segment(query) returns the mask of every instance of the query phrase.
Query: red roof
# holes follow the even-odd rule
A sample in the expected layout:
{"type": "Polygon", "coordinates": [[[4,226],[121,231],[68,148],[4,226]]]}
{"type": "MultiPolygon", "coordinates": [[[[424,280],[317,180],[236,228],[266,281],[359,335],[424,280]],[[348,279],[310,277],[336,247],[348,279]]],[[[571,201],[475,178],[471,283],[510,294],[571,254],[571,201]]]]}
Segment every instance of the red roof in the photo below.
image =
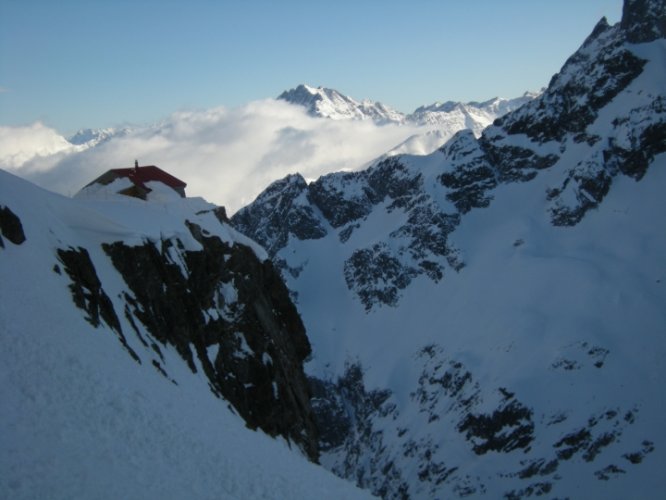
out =
{"type": "Polygon", "coordinates": [[[141,167],[113,169],[110,171],[113,172],[119,177],[128,177],[134,184],[143,188],[148,189],[144,184],[145,182],[154,181],[159,181],[166,185],[175,189],[180,188],[185,188],[187,184],[175,177],[169,174],[156,166],[139,166],[141,167]]]}

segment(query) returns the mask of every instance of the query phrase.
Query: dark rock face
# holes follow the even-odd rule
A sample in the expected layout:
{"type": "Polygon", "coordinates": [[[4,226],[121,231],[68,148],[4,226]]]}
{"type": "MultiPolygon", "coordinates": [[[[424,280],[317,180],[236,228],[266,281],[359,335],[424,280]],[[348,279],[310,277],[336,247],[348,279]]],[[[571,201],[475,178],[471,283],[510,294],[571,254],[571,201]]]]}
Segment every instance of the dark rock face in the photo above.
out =
{"type": "Polygon", "coordinates": [[[123,346],[134,360],[141,363],[139,356],[128,344],[123,332],[112,302],[102,287],[94,266],[86,249],[80,248],[58,249],[58,258],[72,282],[69,286],[75,305],[87,313],[85,319],[95,327],[99,327],[102,321],[112,329],[123,346]]]}
{"type": "Polygon", "coordinates": [[[532,421],[532,410],[512,399],[510,403],[501,405],[490,414],[470,414],[458,425],[458,430],[465,433],[468,440],[473,441],[473,451],[479,455],[487,453],[488,451],[507,452],[520,448],[525,449],[534,439],[534,425],[532,421]]]}
{"type": "Polygon", "coordinates": [[[479,144],[471,131],[465,130],[458,133],[444,146],[440,150],[453,166],[451,170],[444,173],[439,178],[443,186],[451,190],[446,196],[463,215],[473,208],[487,207],[493,198],[487,192],[496,187],[497,182],[495,169],[479,146],[479,144]]]}
{"type": "Polygon", "coordinates": [[[400,157],[393,157],[382,161],[372,168],[367,171],[367,182],[369,189],[367,193],[369,201],[374,205],[378,204],[388,198],[392,200],[389,209],[410,207],[415,197],[421,193],[422,176],[411,171],[404,165],[400,161],[400,157]]]}
{"type": "Polygon", "coordinates": [[[389,199],[388,209],[393,210],[410,206],[414,199],[421,191],[422,176],[413,173],[402,164],[399,157],[391,157],[362,172],[328,174],[309,186],[310,190],[309,197],[334,228],[338,228],[366,217],[377,205],[389,199]]]}
{"type": "MultiPolygon", "coordinates": [[[[317,433],[310,406],[310,394],[302,366],[304,360],[310,353],[310,345],[300,318],[279,275],[270,261],[260,262],[250,248],[238,244],[230,245],[195,224],[187,223],[192,234],[204,248],[198,251],[185,250],[179,239],[173,239],[133,246],[120,242],[103,245],[103,249],[128,286],[127,290],[120,293],[115,302],[124,308],[125,319],[147,351],[154,367],[167,378],[160,344],[173,346],[194,373],[203,369],[213,393],[229,401],[251,428],[259,428],[273,436],[280,435],[295,443],[315,462],[318,457],[317,433]]],[[[86,312],[86,320],[96,327],[104,324],[114,331],[122,344],[137,362],[142,363],[140,356],[130,348],[112,301],[104,290],[88,251],[83,248],[58,249],[58,258],[71,282],[69,286],[75,305],[86,312]]]]}
{"type": "MultiPolygon", "coordinates": [[[[12,210],[5,206],[0,206],[0,234],[16,245],[22,244],[26,239],[21,222],[18,216],[11,211],[12,210]]],[[[0,237],[0,248],[5,247],[1,236],[0,237]]]]}
{"type": "Polygon", "coordinates": [[[482,137],[479,141],[481,147],[484,151],[488,160],[495,168],[495,172],[498,182],[504,183],[515,182],[525,182],[534,179],[539,171],[553,166],[559,158],[553,154],[542,156],[528,148],[510,145],[499,145],[486,137],[482,137]]]}
{"type": "Polygon", "coordinates": [[[409,499],[409,489],[395,463],[384,453],[385,447],[383,432],[375,428],[376,419],[392,420],[396,415],[395,405],[390,402],[391,391],[383,390],[367,391],[364,385],[362,367],[358,364],[350,364],[347,368],[343,376],[335,381],[322,380],[315,378],[309,378],[313,396],[312,404],[318,426],[322,431],[320,442],[322,453],[333,452],[343,449],[347,450],[343,460],[334,467],[333,471],[339,476],[355,480],[360,487],[372,490],[374,494],[386,498],[409,499]]]}
{"type": "MultiPolygon", "coordinates": [[[[322,431],[320,443],[323,462],[338,475],[355,481],[375,494],[388,499],[480,496],[487,492],[490,482],[504,490],[504,498],[524,498],[557,492],[561,465],[570,461],[603,466],[593,476],[604,481],[613,477],[616,465],[604,467],[610,461],[629,466],[639,464],[656,448],[650,440],[632,443],[636,451],[622,454],[623,447],[614,445],[630,438],[625,433],[637,420],[638,409],[611,408],[591,414],[581,422],[570,420],[566,414],[547,415],[521,402],[516,392],[504,387],[488,391],[468,366],[446,354],[442,346],[432,344],[422,348],[415,355],[423,369],[410,396],[410,407],[399,408],[391,391],[366,388],[361,365],[357,363],[347,365],[345,373],[334,381],[310,378],[315,418],[322,431]],[[480,459],[485,455],[505,457],[508,465],[484,477],[466,474],[462,463],[469,460],[465,448],[480,459]],[[441,436],[446,436],[447,447],[441,446],[441,436]]],[[[602,348],[581,343],[578,347],[592,360],[605,356],[602,348]]]]}
{"type": "Polygon", "coordinates": [[[308,198],[320,211],[333,228],[338,228],[348,223],[365,217],[370,213],[372,206],[367,189],[359,192],[352,192],[346,187],[357,185],[363,177],[357,173],[343,173],[324,176],[309,186],[308,198]]]}
{"type": "Polygon", "coordinates": [[[663,0],[625,0],[623,7],[623,13],[621,23],[621,27],[625,32],[628,41],[632,43],[643,43],[666,37],[666,2],[663,0]]]}
{"type": "Polygon", "coordinates": [[[309,92],[305,86],[301,84],[295,88],[285,91],[279,95],[277,99],[286,101],[287,102],[300,105],[308,109],[308,113],[313,116],[318,116],[316,112],[316,103],[324,98],[319,94],[309,92]]]}
{"type": "Polygon", "coordinates": [[[252,428],[260,428],[271,435],[282,435],[299,444],[314,461],[317,457],[316,432],[309,405],[309,394],[301,364],[310,352],[310,346],[299,316],[280,277],[269,261],[259,262],[250,248],[239,245],[230,246],[214,236],[208,237],[196,225],[190,224],[192,233],[204,247],[203,251],[176,251],[178,241],[163,241],[161,249],[149,243],[132,248],[119,242],[103,247],[135,296],[125,296],[129,311],[159,342],[173,344],[194,372],[196,369],[195,356],[210,380],[211,388],[230,402],[252,428]],[[187,274],[173,258],[174,253],[181,253],[187,274]],[[209,310],[220,310],[224,313],[211,318],[209,310]],[[215,348],[216,356],[209,355],[210,348],[215,348]]]}
{"type": "Polygon", "coordinates": [[[568,173],[562,184],[548,191],[548,199],[552,201],[549,211],[554,225],[576,225],[590,209],[597,207],[610,190],[615,176],[622,174],[640,181],[647,171],[649,165],[656,155],[666,151],[666,96],[658,96],[647,105],[634,108],[626,116],[619,116],[612,121],[613,136],[598,145],[595,153],[577,163],[568,173]]]}
{"type": "Polygon", "coordinates": [[[423,371],[419,379],[417,388],[412,394],[412,399],[418,404],[421,413],[427,415],[429,424],[436,425],[438,421],[452,417],[457,420],[456,429],[468,443],[475,454],[482,455],[490,451],[501,453],[508,453],[519,449],[526,450],[535,438],[534,431],[533,410],[517,400],[515,393],[501,387],[495,392],[500,396],[492,412],[478,412],[477,409],[483,406],[482,387],[474,378],[474,374],[459,361],[449,358],[439,345],[428,345],[418,353],[418,357],[423,360],[423,371]]]}
{"type": "Polygon", "coordinates": [[[301,175],[290,175],[283,179],[275,182],[264,191],[254,203],[238,211],[233,217],[233,225],[244,234],[250,235],[268,251],[270,255],[274,255],[278,250],[286,245],[290,234],[302,240],[321,238],[328,233],[315,215],[312,207],[308,205],[306,198],[309,188],[301,175]]]}
{"type": "Polygon", "coordinates": [[[505,116],[496,121],[496,126],[501,127],[510,135],[525,134],[531,139],[540,143],[551,141],[562,142],[567,134],[581,134],[597,117],[599,110],[607,104],[633,81],[642,71],[645,61],[638,58],[624,47],[624,35],[616,28],[606,28],[601,22],[579,50],[569,58],[559,73],[553,77],[548,88],[540,98],[527,104],[515,112],[505,116]]]}
{"type": "Polygon", "coordinates": [[[555,201],[568,188],[575,188],[576,203],[572,205],[556,204],[551,210],[551,218],[554,224],[560,226],[573,226],[581,220],[587,211],[597,206],[609,191],[612,181],[612,176],[605,167],[592,159],[578,164],[576,168],[572,169],[560,188],[552,189],[548,192],[548,198],[555,201]]]}
{"type": "Polygon", "coordinates": [[[275,183],[251,205],[239,211],[232,219],[234,226],[265,245],[279,267],[296,277],[300,271],[289,267],[276,255],[286,244],[290,236],[302,240],[324,237],[328,234],[326,228],[338,231],[338,238],[341,243],[347,242],[372,211],[381,205],[387,213],[406,213],[406,221],[387,235],[392,244],[378,244],[356,249],[345,263],[343,270],[348,287],[355,292],[368,310],[377,304],[396,305],[401,291],[417,276],[424,275],[436,282],[442,279],[447,266],[459,271],[463,265],[454,249],[448,243],[448,236],[460,222],[459,213],[444,213],[425,191],[423,175],[410,168],[397,156],[382,161],[365,171],[330,174],[307,186],[301,177],[290,176],[275,183]],[[274,210],[274,199],[280,199],[280,216],[270,221],[264,214],[274,210]],[[296,219],[303,224],[291,224],[296,219]]]}
{"type": "Polygon", "coordinates": [[[357,290],[360,299],[368,311],[377,302],[389,305],[396,305],[399,297],[398,291],[406,288],[417,273],[415,269],[404,268],[400,261],[393,255],[386,244],[377,244],[372,247],[355,251],[351,257],[345,262],[344,273],[348,287],[353,290],[357,290]]]}

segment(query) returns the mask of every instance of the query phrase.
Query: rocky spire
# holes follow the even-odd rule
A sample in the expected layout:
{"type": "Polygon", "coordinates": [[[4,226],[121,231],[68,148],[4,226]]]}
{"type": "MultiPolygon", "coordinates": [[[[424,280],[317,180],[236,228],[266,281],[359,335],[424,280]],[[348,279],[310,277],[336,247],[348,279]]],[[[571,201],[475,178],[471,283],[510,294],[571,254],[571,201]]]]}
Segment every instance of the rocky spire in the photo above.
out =
{"type": "Polygon", "coordinates": [[[621,28],[626,32],[627,40],[632,43],[643,43],[666,37],[666,0],[624,0],[621,28]]]}

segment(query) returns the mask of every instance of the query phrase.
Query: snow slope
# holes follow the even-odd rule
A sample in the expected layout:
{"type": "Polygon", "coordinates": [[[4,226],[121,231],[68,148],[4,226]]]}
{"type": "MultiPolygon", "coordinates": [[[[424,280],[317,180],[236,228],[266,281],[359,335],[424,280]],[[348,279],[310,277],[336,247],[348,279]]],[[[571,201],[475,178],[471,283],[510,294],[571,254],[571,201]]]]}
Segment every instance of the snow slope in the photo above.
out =
{"type": "MultiPolygon", "coordinates": [[[[127,354],[129,349],[146,362],[156,353],[131,332],[128,316],[120,317],[128,343],[124,349],[115,333],[102,322],[96,329],[72,302],[71,285],[55,250],[68,246],[87,248],[100,280],[117,309],[121,302],[118,294],[127,286],[99,245],[104,242],[122,241],[129,245],[175,237],[193,251],[200,246],[183,224],[184,217],[200,223],[202,227],[228,242],[253,243],[202,212],[212,206],[199,199],[162,199],[145,202],[129,198],[72,200],[45,191],[0,170],[0,203],[3,209],[0,255],[0,344],[0,397],[3,402],[0,414],[0,497],[16,499],[53,498],[174,498],[246,499],[251,498],[364,498],[368,496],[309,461],[283,439],[273,439],[260,432],[252,432],[224,400],[212,395],[209,379],[199,369],[194,374],[171,345],[160,343],[160,363],[140,363],[127,354]],[[20,220],[25,239],[22,243],[5,210],[7,206],[20,220]]],[[[143,339],[152,339],[149,332],[143,331],[143,339]]],[[[263,250],[255,246],[255,252],[264,257],[263,250]]]]}

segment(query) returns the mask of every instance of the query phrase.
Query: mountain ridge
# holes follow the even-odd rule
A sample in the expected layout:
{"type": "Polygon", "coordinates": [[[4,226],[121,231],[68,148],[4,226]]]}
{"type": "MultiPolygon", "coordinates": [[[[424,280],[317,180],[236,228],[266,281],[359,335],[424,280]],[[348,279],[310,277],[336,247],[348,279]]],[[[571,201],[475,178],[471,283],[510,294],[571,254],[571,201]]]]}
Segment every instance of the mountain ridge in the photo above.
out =
{"type": "Polygon", "coordinates": [[[457,102],[453,101],[439,102],[420,106],[407,115],[379,102],[368,100],[358,101],[333,89],[319,86],[315,88],[306,84],[300,84],[295,88],[282,92],[276,99],[304,107],[311,116],[339,120],[371,120],[381,125],[390,124],[402,125],[409,124],[417,126],[438,126],[451,129],[453,121],[463,122],[465,126],[458,126],[457,130],[463,128],[471,128],[477,135],[497,118],[519,107],[538,96],[538,92],[525,92],[522,96],[511,99],[496,97],[483,101],[457,102]]]}

